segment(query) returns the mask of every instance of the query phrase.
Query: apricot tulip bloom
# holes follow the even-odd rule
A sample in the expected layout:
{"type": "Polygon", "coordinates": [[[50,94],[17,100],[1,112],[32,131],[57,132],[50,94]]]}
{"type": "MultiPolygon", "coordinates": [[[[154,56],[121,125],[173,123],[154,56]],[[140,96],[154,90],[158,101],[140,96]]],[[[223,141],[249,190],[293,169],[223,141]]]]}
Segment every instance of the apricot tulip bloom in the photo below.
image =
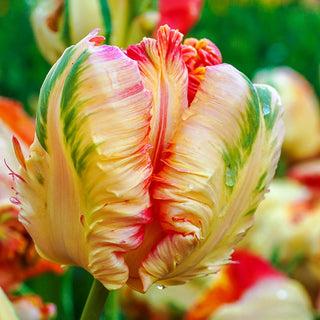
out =
{"type": "Polygon", "coordinates": [[[195,305],[188,312],[184,320],[238,320],[243,319],[252,320],[258,319],[262,320],[269,319],[312,320],[312,309],[311,302],[306,292],[299,282],[293,280],[286,277],[260,257],[245,250],[237,250],[233,255],[234,264],[230,264],[224,268],[210,289],[206,290],[195,305]]]}
{"type": "Polygon", "coordinates": [[[284,114],[283,118],[285,129],[285,136],[283,144],[283,153],[289,162],[299,161],[317,156],[320,152],[320,123],[319,102],[316,94],[311,84],[299,73],[288,67],[276,67],[278,68],[260,70],[253,79],[257,82],[266,83],[277,89],[281,97],[284,109],[284,114]]]}
{"type": "Polygon", "coordinates": [[[182,34],[165,26],[160,28],[156,39],[145,38],[139,45],[130,46],[125,53],[116,47],[96,44],[102,41],[95,30],[76,45],[67,49],[50,71],[41,89],[36,122],[36,136],[26,160],[19,151],[18,158],[21,164],[16,187],[18,199],[21,203],[20,219],[35,241],[38,252],[49,260],[66,265],[77,265],[86,269],[108,289],[117,289],[127,283],[138,291],[145,291],[154,283],[161,285],[180,284],[195,277],[217,272],[222,264],[227,263],[233,247],[243,236],[252,222],[254,213],[274,173],[279,156],[283,133],[280,102],[276,91],[267,85],[254,86],[243,74],[230,65],[221,63],[221,54],[209,40],[182,45],[182,34]],[[199,86],[194,96],[188,93],[188,76],[197,68],[199,86]]]}
{"type": "Polygon", "coordinates": [[[0,319],[13,320],[19,320],[17,315],[12,305],[7,297],[1,288],[0,286],[0,319]]]}

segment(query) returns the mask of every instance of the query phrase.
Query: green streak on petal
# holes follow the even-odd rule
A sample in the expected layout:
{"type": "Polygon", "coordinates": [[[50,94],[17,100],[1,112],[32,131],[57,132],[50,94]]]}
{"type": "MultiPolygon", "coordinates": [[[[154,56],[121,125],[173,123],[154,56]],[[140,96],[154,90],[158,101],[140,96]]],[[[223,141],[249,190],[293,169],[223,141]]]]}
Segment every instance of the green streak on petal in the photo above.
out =
{"type": "Polygon", "coordinates": [[[252,209],[251,209],[247,212],[246,212],[245,216],[248,216],[254,214],[255,210],[256,212],[256,207],[252,209]]]}
{"type": "Polygon", "coordinates": [[[110,38],[112,30],[111,18],[110,9],[106,0],[100,0],[100,3],[101,11],[105,27],[105,35],[107,43],[110,43],[110,38]]]}
{"type": "Polygon", "coordinates": [[[83,66],[90,55],[88,50],[84,50],[72,67],[66,79],[61,98],[61,120],[63,124],[63,131],[66,144],[69,148],[70,155],[75,169],[79,176],[81,176],[86,167],[87,159],[89,156],[96,148],[96,144],[83,145],[82,141],[85,139],[86,132],[82,132],[81,128],[84,124],[86,120],[86,116],[79,116],[79,112],[81,111],[85,104],[89,103],[89,99],[82,99],[79,95],[81,84],[79,78],[82,73],[86,71],[86,67],[83,66]]]}
{"type": "Polygon", "coordinates": [[[246,113],[241,116],[241,122],[240,127],[241,133],[236,144],[226,147],[222,154],[223,159],[225,163],[225,183],[229,188],[231,192],[237,180],[239,172],[243,167],[248,158],[249,157],[259,129],[260,123],[260,107],[258,98],[255,90],[253,86],[249,80],[245,77],[247,81],[251,98],[247,100],[247,106],[246,113]]]}
{"type": "Polygon", "coordinates": [[[46,144],[47,136],[47,132],[46,128],[47,124],[47,116],[51,92],[53,91],[54,87],[68,64],[70,59],[74,52],[74,47],[71,47],[66,50],[64,54],[52,68],[48,74],[42,86],[40,93],[38,105],[37,109],[36,124],[36,134],[39,141],[42,147],[48,152],[46,144]]]}
{"type": "Polygon", "coordinates": [[[270,112],[265,113],[264,111],[264,118],[267,130],[272,130],[278,115],[278,108],[271,108],[272,102],[272,91],[270,91],[268,87],[263,85],[256,85],[256,90],[258,94],[263,110],[266,110],[270,112]]]}
{"type": "Polygon", "coordinates": [[[264,191],[266,187],[266,179],[268,175],[268,174],[267,170],[266,172],[262,174],[262,175],[259,179],[257,185],[255,189],[258,193],[260,193],[264,191]]]}

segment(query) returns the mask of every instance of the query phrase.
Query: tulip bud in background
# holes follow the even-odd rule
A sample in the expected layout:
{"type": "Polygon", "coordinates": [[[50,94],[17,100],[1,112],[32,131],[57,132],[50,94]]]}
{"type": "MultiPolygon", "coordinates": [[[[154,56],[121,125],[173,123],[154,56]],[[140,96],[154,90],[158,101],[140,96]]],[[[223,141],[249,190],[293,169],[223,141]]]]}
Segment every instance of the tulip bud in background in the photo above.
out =
{"type": "MultiPolygon", "coordinates": [[[[315,188],[314,179],[310,188],[308,184],[310,181],[307,177],[303,179],[300,173],[300,180],[308,181],[306,185],[290,179],[275,180],[270,187],[270,191],[256,213],[256,217],[254,225],[240,245],[250,249],[259,254],[272,261],[280,268],[301,282],[308,290],[314,301],[319,292],[320,278],[320,197],[319,188],[315,188]]],[[[296,168],[292,174],[298,175],[296,168]]]]}
{"type": "Polygon", "coordinates": [[[60,56],[67,47],[78,42],[93,29],[100,28],[102,33],[106,38],[106,42],[121,47],[125,47],[132,42],[131,36],[134,42],[138,36],[138,41],[152,33],[157,23],[158,19],[157,9],[153,7],[153,2],[133,0],[106,0],[102,1],[92,0],[37,0],[31,7],[31,22],[35,37],[40,50],[49,63],[53,64],[60,56]]]}
{"type": "Polygon", "coordinates": [[[295,161],[315,156],[320,152],[320,126],[319,103],[313,88],[305,78],[295,71],[287,67],[279,67],[273,69],[260,71],[254,76],[254,81],[260,83],[266,83],[277,89],[280,95],[284,109],[285,138],[283,145],[283,155],[290,161],[295,161]]]}
{"type": "Polygon", "coordinates": [[[0,319],[7,320],[19,320],[19,319],[12,305],[1,288],[0,286],[0,319]]]}
{"type": "Polygon", "coordinates": [[[3,290],[2,290],[0,286],[0,320],[47,320],[52,319],[56,313],[56,308],[53,304],[49,303],[43,303],[42,298],[38,296],[34,295],[25,295],[17,297],[7,297],[3,290]]]}
{"type": "Polygon", "coordinates": [[[184,33],[188,32],[197,21],[199,19],[202,5],[202,0],[191,0],[175,1],[161,0],[157,1],[145,0],[105,0],[101,1],[93,0],[38,0],[31,3],[31,23],[38,46],[43,55],[49,63],[53,64],[60,56],[67,47],[78,42],[93,29],[97,28],[101,28],[101,33],[106,39],[106,43],[112,45],[125,48],[129,45],[141,41],[143,37],[149,36],[157,30],[161,25],[166,24],[173,28],[177,28],[184,33]]]}
{"type": "Polygon", "coordinates": [[[20,320],[45,320],[54,319],[56,314],[56,308],[54,304],[50,303],[44,303],[41,297],[36,295],[22,295],[24,296],[14,297],[10,298],[13,307],[20,320]]]}
{"type": "Polygon", "coordinates": [[[205,291],[196,304],[188,312],[184,320],[257,320],[255,319],[264,320],[276,319],[287,320],[312,320],[312,306],[307,294],[301,285],[296,281],[289,279],[272,267],[269,263],[258,256],[247,251],[237,250],[232,257],[234,263],[224,267],[210,289],[205,291]]]}
{"type": "Polygon", "coordinates": [[[20,219],[36,243],[38,252],[49,260],[66,265],[77,265],[87,270],[108,289],[118,289],[127,283],[136,290],[144,292],[154,283],[164,286],[183,283],[193,278],[217,272],[223,264],[228,263],[232,249],[252,224],[254,211],[262,199],[276,168],[284,133],[281,117],[282,110],[278,94],[273,88],[263,85],[254,85],[241,73],[229,64],[222,64],[216,47],[206,40],[199,51],[189,44],[191,50],[185,50],[182,34],[165,26],[159,29],[156,39],[145,38],[141,43],[128,47],[126,53],[114,46],[97,45],[103,40],[95,30],[73,47],[68,48],[49,73],[42,87],[38,106],[35,139],[29,150],[30,155],[25,159],[17,152],[21,166],[16,179],[17,200],[21,203],[20,219]],[[195,95],[190,96],[188,84],[192,59],[199,62],[193,66],[200,67],[195,95]]]}
{"type": "Polygon", "coordinates": [[[198,20],[200,16],[203,2],[203,0],[174,0],[176,1],[168,0],[159,0],[159,8],[160,18],[157,29],[161,26],[166,24],[175,29],[179,29],[180,32],[186,34],[195,24],[198,20]]]}

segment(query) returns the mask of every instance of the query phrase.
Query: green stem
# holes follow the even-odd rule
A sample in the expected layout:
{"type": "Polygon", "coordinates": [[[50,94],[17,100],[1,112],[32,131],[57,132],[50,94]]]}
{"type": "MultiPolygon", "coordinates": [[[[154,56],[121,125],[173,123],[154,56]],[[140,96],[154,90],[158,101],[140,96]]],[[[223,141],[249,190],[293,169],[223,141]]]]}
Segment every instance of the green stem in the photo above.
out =
{"type": "Polygon", "coordinates": [[[98,280],[94,279],[90,292],[88,297],[80,320],[99,320],[103,311],[105,302],[108,296],[109,292],[98,280]]]}
{"type": "Polygon", "coordinates": [[[118,320],[120,319],[119,306],[119,294],[120,294],[119,290],[113,290],[115,291],[111,291],[107,302],[105,306],[104,313],[104,319],[107,320],[118,320]]]}

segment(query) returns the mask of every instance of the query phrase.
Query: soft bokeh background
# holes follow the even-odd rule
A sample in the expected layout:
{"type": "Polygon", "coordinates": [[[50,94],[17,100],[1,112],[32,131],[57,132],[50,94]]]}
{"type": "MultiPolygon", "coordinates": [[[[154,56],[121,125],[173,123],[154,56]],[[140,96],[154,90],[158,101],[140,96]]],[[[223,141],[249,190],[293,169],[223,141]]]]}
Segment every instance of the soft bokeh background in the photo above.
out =
{"type": "MultiPolygon", "coordinates": [[[[302,74],[313,86],[319,98],[320,96],[320,1],[257,1],[207,0],[204,6],[201,19],[188,36],[200,38],[209,38],[219,47],[224,61],[233,65],[251,78],[259,69],[283,65],[289,66],[302,74]]],[[[21,102],[30,115],[34,115],[39,91],[42,83],[51,66],[44,60],[35,44],[29,21],[28,7],[25,1],[19,0],[0,0],[0,96],[10,97],[21,102]]],[[[55,275],[48,274],[29,281],[20,289],[21,293],[32,290],[41,295],[45,301],[55,302],[59,311],[58,319],[78,319],[84,302],[91,283],[91,277],[81,270],[76,268],[70,268],[63,277],[55,275]]]]}
{"type": "MultiPolygon", "coordinates": [[[[206,37],[214,41],[221,51],[225,62],[230,63],[250,77],[252,77],[257,69],[281,65],[287,65],[299,72],[313,85],[319,97],[320,94],[319,74],[320,54],[320,1],[307,1],[227,0],[206,0],[200,21],[189,34],[198,38],[206,37]]],[[[25,1],[19,0],[0,0],[0,95],[10,97],[18,100],[24,104],[27,111],[32,115],[37,102],[37,94],[50,66],[42,57],[35,45],[28,18],[28,7],[25,1]]]]}

